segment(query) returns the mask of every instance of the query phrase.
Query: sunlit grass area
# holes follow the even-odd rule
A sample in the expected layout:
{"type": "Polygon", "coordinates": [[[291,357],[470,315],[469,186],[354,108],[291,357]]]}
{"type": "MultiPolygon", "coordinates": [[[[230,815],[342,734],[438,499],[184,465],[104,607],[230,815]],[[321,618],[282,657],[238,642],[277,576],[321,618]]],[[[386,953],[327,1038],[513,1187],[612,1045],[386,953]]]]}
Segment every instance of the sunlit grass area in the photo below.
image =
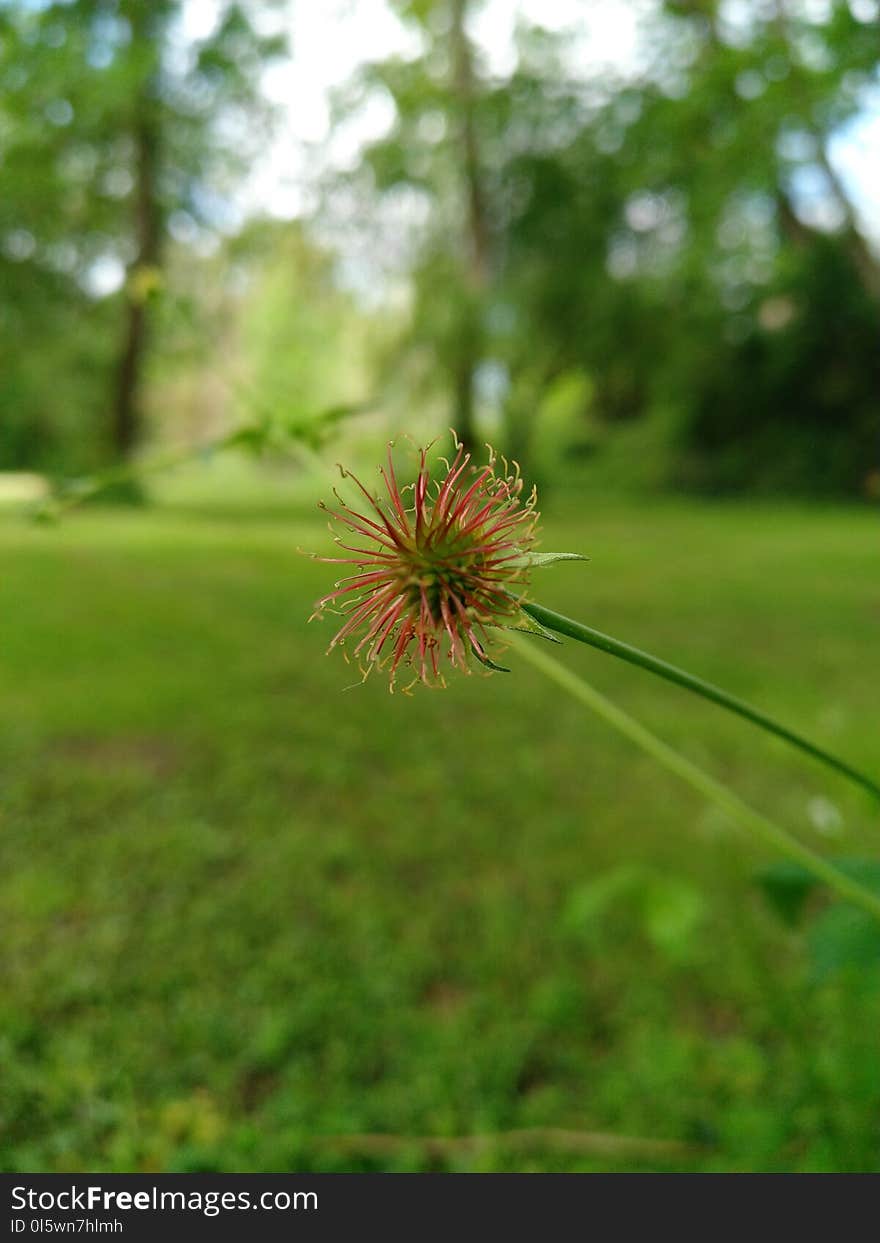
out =
{"type": "MultiPolygon", "coordinates": [[[[392,696],[378,679],[351,690],[352,669],[323,654],[330,628],[306,620],[333,572],[296,551],[327,548],[326,530],[310,505],[233,507],[201,499],[127,514],[91,510],[45,530],[8,517],[0,523],[0,778],[0,910],[4,983],[0,995],[0,1166],[32,1170],[627,1169],[869,1170],[880,1166],[880,990],[876,972],[816,977],[806,931],[786,927],[766,903],[755,874],[771,860],[531,670],[454,681],[447,691],[392,696]],[[511,1146],[504,1132],[552,1128],[599,1134],[591,1150],[563,1151],[536,1137],[511,1146]],[[499,1136],[437,1150],[419,1137],[499,1136]],[[625,1139],[672,1142],[670,1150],[616,1146],[625,1139]],[[351,1136],[400,1136],[400,1143],[344,1140],[351,1136]]],[[[662,503],[598,506],[581,497],[550,504],[543,547],[586,551],[592,563],[545,570],[533,593],[544,602],[667,657],[756,702],[868,771],[880,772],[877,677],[880,588],[877,515],[867,510],[662,503]]],[[[561,656],[683,750],[829,855],[876,854],[880,818],[864,797],[718,710],[595,653],[567,645],[561,656]]]]}

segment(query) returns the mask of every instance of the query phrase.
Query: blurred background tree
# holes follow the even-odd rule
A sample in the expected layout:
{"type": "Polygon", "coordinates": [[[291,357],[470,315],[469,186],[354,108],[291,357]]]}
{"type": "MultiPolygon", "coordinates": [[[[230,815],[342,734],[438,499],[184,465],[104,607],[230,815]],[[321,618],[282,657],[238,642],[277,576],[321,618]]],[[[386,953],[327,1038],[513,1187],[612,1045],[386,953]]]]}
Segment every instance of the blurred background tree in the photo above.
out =
{"type": "MultiPolygon", "coordinates": [[[[654,19],[649,55],[639,75],[614,90],[596,88],[573,140],[549,152],[529,153],[512,167],[521,206],[511,223],[510,272],[532,360],[545,356],[544,385],[558,370],[582,369],[592,378],[595,413],[606,423],[673,410],[673,479],[716,489],[756,487],[855,492],[864,481],[866,462],[876,461],[880,414],[877,399],[880,268],[855,208],[828,152],[833,136],[858,114],[876,77],[877,29],[844,4],[829,5],[823,22],[810,15],[810,5],[679,3],[664,4],[654,19]],[[578,256],[578,263],[553,262],[559,253],[578,256]]],[[[573,113],[583,92],[568,103],[573,113]]]]}
{"type": "Polygon", "coordinates": [[[349,106],[356,109],[379,86],[395,104],[391,131],[368,148],[359,181],[361,195],[388,199],[405,190],[415,195],[421,212],[411,269],[413,300],[406,346],[427,359],[428,377],[451,393],[450,416],[468,440],[473,437],[476,381],[492,380],[509,450],[534,468],[549,449],[592,454],[615,425],[653,421],[657,434],[631,438],[636,451],[664,447],[654,480],[720,490],[748,488],[859,492],[876,457],[880,425],[877,347],[880,269],[863,221],[830,155],[834,138],[863,113],[877,86],[878,21],[864,4],[740,3],[674,0],[647,9],[641,60],[617,74],[586,62],[572,69],[568,38],[520,23],[516,63],[506,75],[490,74],[468,36],[468,20],[482,7],[443,0],[400,1],[396,9],[419,32],[422,52],[368,67],[349,106]],[[561,443],[552,426],[564,409],[571,427],[561,443]]]}
{"type": "Polygon", "coordinates": [[[3,154],[0,212],[3,346],[2,375],[4,416],[0,445],[5,463],[75,468],[129,455],[142,437],[150,304],[164,287],[168,237],[190,241],[228,221],[230,190],[266,137],[269,114],[259,89],[261,68],[284,48],[281,40],[258,33],[254,17],[274,6],[272,0],[255,7],[224,0],[210,35],[200,39],[186,36],[183,0],[76,0],[64,3],[4,3],[0,17],[3,154]]]}
{"type": "Polygon", "coordinates": [[[478,372],[487,355],[486,309],[497,266],[497,219],[489,167],[498,162],[499,127],[493,98],[468,31],[468,19],[479,7],[478,0],[394,0],[394,11],[417,31],[422,52],[414,57],[397,56],[383,63],[366,65],[340,110],[355,109],[379,90],[394,103],[395,123],[390,133],[370,145],[353,180],[357,194],[395,197],[407,191],[412,210],[422,215],[423,225],[411,258],[412,314],[398,346],[399,353],[416,358],[419,396],[441,393],[462,442],[474,445],[478,372]]]}

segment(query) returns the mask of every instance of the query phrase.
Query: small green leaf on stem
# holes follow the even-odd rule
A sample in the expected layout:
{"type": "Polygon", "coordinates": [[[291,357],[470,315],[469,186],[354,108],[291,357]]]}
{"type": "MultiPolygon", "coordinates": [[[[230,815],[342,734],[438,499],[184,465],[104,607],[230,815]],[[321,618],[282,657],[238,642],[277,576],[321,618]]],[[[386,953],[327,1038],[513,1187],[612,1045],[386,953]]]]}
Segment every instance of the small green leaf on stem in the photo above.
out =
{"type": "Polygon", "coordinates": [[[522,563],[531,568],[542,568],[559,562],[568,561],[588,562],[590,558],[581,554],[569,552],[532,552],[523,555],[522,563]]]}
{"type": "Polygon", "coordinates": [[[527,613],[521,609],[514,623],[503,628],[540,637],[552,643],[561,645],[562,640],[543,626],[527,613]]]}

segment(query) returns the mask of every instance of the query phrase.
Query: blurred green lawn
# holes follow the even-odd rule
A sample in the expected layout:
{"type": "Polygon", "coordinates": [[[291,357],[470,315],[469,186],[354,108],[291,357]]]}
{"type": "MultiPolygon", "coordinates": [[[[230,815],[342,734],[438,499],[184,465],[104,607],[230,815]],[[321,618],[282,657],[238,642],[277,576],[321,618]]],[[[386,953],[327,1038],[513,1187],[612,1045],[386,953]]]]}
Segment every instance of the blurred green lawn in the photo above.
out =
{"type": "MultiPolygon", "coordinates": [[[[765,903],[754,874],[771,860],[576,704],[564,701],[531,670],[455,681],[447,692],[391,696],[379,679],[356,689],[342,659],[323,657],[330,627],[306,619],[333,572],[296,554],[328,539],[308,509],[176,507],[124,515],[93,510],[50,530],[0,522],[0,818],[2,985],[0,992],[0,1166],[6,1170],[581,1169],[866,1170],[880,1168],[880,988],[872,975],[817,980],[810,972],[805,933],[786,928],[765,903]],[[542,1126],[687,1142],[694,1156],[659,1160],[489,1148],[438,1159],[416,1141],[390,1156],[357,1156],[325,1137],[362,1133],[463,1136],[542,1126]]],[[[560,505],[547,521],[543,547],[588,551],[592,564],[545,570],[534,593],[545,602],[678,662],[752,700],[873,772],[880,771],[878,516],[870,511],[673,504],[560,505]]],[[[877,817],[861,795],[715,708],[571,644],[562,657],[759,806],[832,855],[878,850],[877,817]]]]}

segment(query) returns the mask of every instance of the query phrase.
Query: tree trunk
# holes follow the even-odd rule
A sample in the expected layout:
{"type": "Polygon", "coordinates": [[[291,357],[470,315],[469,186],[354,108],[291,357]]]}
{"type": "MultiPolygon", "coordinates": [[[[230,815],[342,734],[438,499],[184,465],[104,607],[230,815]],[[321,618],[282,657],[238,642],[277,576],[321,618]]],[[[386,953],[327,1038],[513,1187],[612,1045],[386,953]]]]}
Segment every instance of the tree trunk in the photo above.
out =
{"type": "Polygon", "coordinates": [[[453,427],[461,444],[470,452],[475,446],[474,413],[475,400],[474,385],[475,360],[471,354],[463,352],[456,361],[452,378],[453,384],[453,427]]]}
{"type": "Polygon", "coordinates": [[[121,351],[116,375],[111,427],[113,452],[116,459],[123,460],[130,457],[140,437],[142,426],[142,383],[147,344],[147,304],[151,289],[155,286],[161,257],[162,226],[157,183],[159,151],[159,129],[151,115],[152,101],[146,95],[141,99],[134,131],[136,174],[134,202],[134,230],[137,250],[135,259],[127,272],[125,323],[121,351]]]}
{"type": "Polygon", "coordinates": [[[459,439],[469,449],[474,446],[475,374],[483,353],[482,304],[490,279],[490,239],[486,201],[474,113],[475,86],[472,49],[466,33],[466,18],[469,0],[452,0],[450,37],[453,84],[460,121],[459,132],[463,158],[462,170],[465,199],[464,234],[466,261],[464,282],[474,310],[468,332],[462,334],[463,343],[454,367],[454,412],[459,439]]]}

